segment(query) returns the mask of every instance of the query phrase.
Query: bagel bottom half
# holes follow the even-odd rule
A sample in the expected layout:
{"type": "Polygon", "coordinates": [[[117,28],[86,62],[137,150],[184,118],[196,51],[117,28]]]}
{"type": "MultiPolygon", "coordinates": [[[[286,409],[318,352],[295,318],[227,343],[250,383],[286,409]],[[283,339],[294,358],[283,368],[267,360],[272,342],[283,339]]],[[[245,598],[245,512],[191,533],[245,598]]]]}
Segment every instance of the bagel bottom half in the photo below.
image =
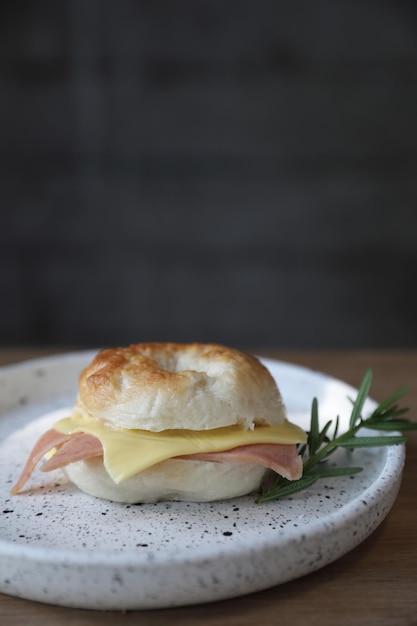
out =
{"type": "Polygon", "coordinates": [[[108,474],[101,459],[99,457],[72,463],[63,468],[68,479],[81,490],[96,497],[123,503],[152,503],[160,501],[176,501],[203,502],[227,499],[245,495],[257,490],[267,470],[259,465],[239,462],[233,463],[172,459],[162,462],[127,479],[117,485],[108,474]]]}

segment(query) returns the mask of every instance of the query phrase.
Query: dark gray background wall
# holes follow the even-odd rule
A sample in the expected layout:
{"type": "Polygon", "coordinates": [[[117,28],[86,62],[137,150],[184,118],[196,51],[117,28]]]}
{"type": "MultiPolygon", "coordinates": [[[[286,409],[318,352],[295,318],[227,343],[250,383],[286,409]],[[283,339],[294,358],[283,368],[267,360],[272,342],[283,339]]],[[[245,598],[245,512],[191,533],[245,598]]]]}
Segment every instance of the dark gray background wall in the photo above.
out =
{"type": "Polygon", "coordinates": [[[242,346],[295,347],[417,346],[417,179],[417,4],[404,0],[322,0],[235,2],[218,0],[148,1],[120,0],[28,1],[2,1],[0,13],[0,344],[105,345],[149,340],[216,341],[242,346]]]}

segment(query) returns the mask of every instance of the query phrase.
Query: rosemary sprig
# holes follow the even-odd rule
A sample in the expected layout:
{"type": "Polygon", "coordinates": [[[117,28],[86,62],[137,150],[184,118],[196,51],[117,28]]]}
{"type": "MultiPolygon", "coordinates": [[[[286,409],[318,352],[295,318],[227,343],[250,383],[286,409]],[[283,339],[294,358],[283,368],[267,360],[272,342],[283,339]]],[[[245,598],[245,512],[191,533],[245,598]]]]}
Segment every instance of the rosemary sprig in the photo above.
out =
{"type": "Polygon", "coordinates": [[[340,447],[352,450],[356,448],[396,445],[406,442],[407,438],[401,434],[366,436],[357,436],[358,431],[364,428],[381,432],[391,431],[400,433],[404,431],[417,429],[417,423],[410,422],[402,416],[408,412],[408,408],[398,408],[397,401],[406,393],[406,388],[402,388],[381,402],[367,418],[362,417],[363,406],[368,396],[372,381],[372,370],[367,370],[362,380],[356,399],[353,401],[348,430],[339,435],[339,418],[336,417],[334,427],[332,420],[328,421],[320,431],[319,420],[318,402],[315,397],[312,402],[310,428],[307,432],[307,443],[300,447],[299,452],[303,457],[303,474],[300,479],[293,481],[288,480],[276,474],[273,479],[268,481],[267,485],[262,486],[257,502],[262,502],[286,498],[309,487],[320,479],[338,476],[350,476],[361,471],[362,467],[329,467],[326,462],[334,451],[340,447]],[[332,436],[328,434],[333,426],[332,436]]]}

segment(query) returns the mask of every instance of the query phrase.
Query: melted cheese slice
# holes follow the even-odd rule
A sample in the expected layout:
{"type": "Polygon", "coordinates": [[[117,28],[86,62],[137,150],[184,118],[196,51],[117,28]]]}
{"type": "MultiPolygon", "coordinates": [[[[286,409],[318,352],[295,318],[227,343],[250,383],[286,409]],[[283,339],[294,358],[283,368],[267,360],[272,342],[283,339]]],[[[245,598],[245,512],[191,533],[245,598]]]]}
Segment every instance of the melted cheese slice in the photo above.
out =
{"type": "Polygon", "coordinates": [[[286,420],[280,426],[257,426],[252,430],[245,430],[238,426],[234,426],[202,431],[188,430],[184,429],[155,432],[140,430],[115,429],[93,422],[80,421],[68,416],[54,424],[54,428],[64,434],[83,432],[99,438],[103,448],[104,466],[114,481],[118,483],[158,463],[178,456],[199,453],[220,452],[240,446],[252,444],[291,444],[304,443],[307,435],[301,428],[286,420]]]}

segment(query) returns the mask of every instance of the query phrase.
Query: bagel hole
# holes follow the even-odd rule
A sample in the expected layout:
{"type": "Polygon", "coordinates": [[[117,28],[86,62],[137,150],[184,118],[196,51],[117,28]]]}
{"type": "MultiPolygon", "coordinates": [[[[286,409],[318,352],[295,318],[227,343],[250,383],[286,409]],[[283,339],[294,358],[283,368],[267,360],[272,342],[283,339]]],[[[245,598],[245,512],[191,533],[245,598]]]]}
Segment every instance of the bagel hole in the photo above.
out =
{"type": "Polygon", "coordinates": [[[203,367],[199,367],[195,360],[186,355],[181,355],[169,357],[164,355],[164,357],[160,356],[157,360],[158,365],[163,369],[172,373],[180,373],[189,371],[207,375],[207,371],[203,367]]]}

